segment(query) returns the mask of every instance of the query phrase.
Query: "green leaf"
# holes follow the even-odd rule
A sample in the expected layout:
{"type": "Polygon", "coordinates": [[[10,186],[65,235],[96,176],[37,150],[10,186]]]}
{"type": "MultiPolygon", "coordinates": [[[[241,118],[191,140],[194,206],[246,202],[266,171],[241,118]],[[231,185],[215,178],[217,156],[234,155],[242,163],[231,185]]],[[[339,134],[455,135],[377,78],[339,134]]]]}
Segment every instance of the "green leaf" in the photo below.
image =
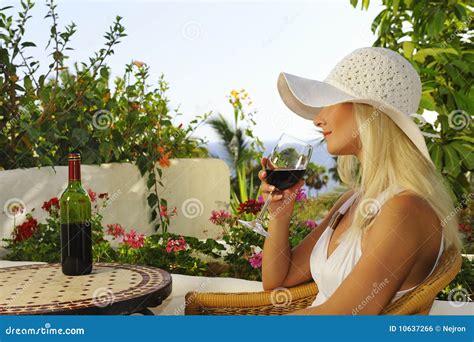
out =
{"type": "Polygon", "coordinates": [[[443,145],[445,167],[449,174],[455,177],[461,172],[460,163],[461,165],[461,160],[458,155],[456,149],[450,144],[446,145],[443,145]]]}
{"type": "Polygon", "coordinates": [[[424,48],[426,49],[421,49],[417,51],[413,58],[416,62],[423,63],[424,63],[427,56],[431,56],[436,57],[440,54],[444,53],[445,54],[450,54],[459,55],[457,51],[453,48],[424,48]]]}
{"type": "Polygon", "coordinates": [[[155,185],[156,181],[155,173],[151,172],[148,177],[147,184],[147,188],[150,189],[155,185]]]}
{"type": "Polygon", "coordinates": [[[36,47],[36,45],[32,42],[24,42],[20,45],[24,48],[27,47],[36,47]]]}
{"type": "Polygon", "coordinates": [[[454,141],[450,143],[450,146],[453,146],[457,151],[461,159],[463,164],[468,170],[472,171],[474,168],[474,149],[473,145],[466,144],[459,141],[454,141]]]}
{"type": "Polygon", "coordinates": [[[434,99],[431,95],[431,94],[427,92],[423,92],[420,100],[420,104],[421,108],[424,108],[431,111],[435,111],[436,109],[436,104],[434,99]]]}
{"type": "Polygon", "coordinates": [[[466,21],[467,17],[467,14],[465,9],[462,5],[458,4],[455,4],[454,7],[454,12],[457,18],[461,21],[466,21]]]}
{"type": "Polygon", "coordinates": [[[89,133],[83,129],[81,128],[74,128],[72,131],[71,138],[71,142],[74,148],[85,144],[89,139],[89,133]]]}
{"type": "Polygon", "coordinates": [[[429,32],[431,36],[436,36],[443,30],[444,24],[445,19],[446,19],[444,10],[440,9],[437,9],[435,13],[432,17],[432,19],[428,27],[429,28],[429,32]]]}
{"type": "Polygon", "coordinates": [[[411,59],[413,54],[414,48],[415,47],[413,42],[409,41],[406,41],[402,43],[405,58],[410,59],[411,59]]]}
{"type": "Polygon", "coordinates": [[[453,137],[452,140],[461,140],[469,142],[473,144],[474,144],[474,137],[466,136],[455,136],[457,137],[453,137]]]}
{"type": "Polygon", "coordinates": [[[150,207],[154,208],[158,202],[158,198],[156,194],[155,193],[151,193],[147,198],[148,203],[150,207]]]}
{"type": "Polygon", "coordinates": [[[443,157],[443,151],[439,144],[433,143],[429,148],[430,155],[432,159],[438,170],[441,170],[443,165],[442,163],[443,157]]]}

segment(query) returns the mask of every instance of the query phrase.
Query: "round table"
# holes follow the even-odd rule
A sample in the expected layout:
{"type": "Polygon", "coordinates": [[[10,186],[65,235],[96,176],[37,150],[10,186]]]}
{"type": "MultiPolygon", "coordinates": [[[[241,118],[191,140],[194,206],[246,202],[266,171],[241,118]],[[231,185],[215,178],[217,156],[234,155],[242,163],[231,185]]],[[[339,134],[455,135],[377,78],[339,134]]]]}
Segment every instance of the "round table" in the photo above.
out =
{"type": "Polygon", "coordinates": [[[113,263],[94,263],[92,274],[77,276],[67,276],[62,273],[60,264],[37,264],[13,267],[0,268],[0,315],[20,315],[53,314],[57,315],[72,314],[104,314],[108,315],[137,313],[152,314],[148,308],[160,305],[164,299],[170,295],[172,290],[172,280],[169,273],[158,268],[134,265],[113,263]]]}

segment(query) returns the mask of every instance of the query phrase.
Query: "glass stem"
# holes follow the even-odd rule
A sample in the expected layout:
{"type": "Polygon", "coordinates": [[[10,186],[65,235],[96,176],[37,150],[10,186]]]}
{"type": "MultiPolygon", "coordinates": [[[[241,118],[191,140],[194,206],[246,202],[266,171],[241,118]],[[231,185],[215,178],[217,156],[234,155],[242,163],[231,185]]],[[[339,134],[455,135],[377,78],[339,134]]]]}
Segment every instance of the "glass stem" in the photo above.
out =
{"type": "Polygon", "coordinates": [[[256,219],[257,221],[261,222],[263,219],[265,213],[269,204],[270,204],[272,197],[273,192],[270,192],[269,195],[262,208],[256,219]]]}

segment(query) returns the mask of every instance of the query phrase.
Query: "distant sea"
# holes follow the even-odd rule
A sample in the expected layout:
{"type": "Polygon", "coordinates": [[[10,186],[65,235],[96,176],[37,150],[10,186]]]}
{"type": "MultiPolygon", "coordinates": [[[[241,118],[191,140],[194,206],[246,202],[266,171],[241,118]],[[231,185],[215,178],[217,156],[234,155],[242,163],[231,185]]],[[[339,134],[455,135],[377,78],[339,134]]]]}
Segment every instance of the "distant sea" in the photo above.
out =
{"type": "MultiPolygon", "coordinates": [[[[328,152],[325,145],[313,146],[313,151],[311,161],[316,164],[324,166],[328,169],[334,166],[335,162],[331,155],[328,152]]],[[[209,142],[206,146],[211,154],[216,156],[220,158],[226,157],[225,150],[220,142],[209,142]]],[[[328,185],[319,190],[318,193],[323,193],[328,192],[334,189],[334,188],[340,184],[332,179],[329,179],[328,185]]],[[[276,141],[264,141],[265,152],[264,155],[268,155],[276,144],[276,141]]],[[[316,195],[314,189],[311,193],[312,196],[316,195]]]]}

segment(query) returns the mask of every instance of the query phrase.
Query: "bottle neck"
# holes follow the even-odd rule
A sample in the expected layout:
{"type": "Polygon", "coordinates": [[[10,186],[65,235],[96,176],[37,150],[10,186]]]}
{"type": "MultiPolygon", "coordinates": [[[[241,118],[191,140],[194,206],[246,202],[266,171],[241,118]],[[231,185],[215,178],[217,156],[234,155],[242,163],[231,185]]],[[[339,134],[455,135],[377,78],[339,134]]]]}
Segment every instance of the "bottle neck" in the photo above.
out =
{"type": "Polygon", "coordinates": [[[73,184],[81,185],[81,170],[80,166],[81,166],[80,160],[69,160],[69,172],[68,181],[70,185],[75,185],[73,184]]]}

